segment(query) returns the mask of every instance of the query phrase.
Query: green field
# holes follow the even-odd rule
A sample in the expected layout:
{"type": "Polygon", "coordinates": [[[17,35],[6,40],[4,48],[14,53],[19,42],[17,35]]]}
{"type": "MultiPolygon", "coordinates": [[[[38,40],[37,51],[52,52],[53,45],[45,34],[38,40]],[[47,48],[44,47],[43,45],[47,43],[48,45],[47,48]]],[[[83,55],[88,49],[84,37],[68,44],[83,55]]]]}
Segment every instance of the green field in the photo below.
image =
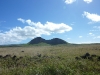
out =
{"type": "Polygon", "coordinates": [[[78,45],[72,44],[74,45],[55,45],[51,46],[49,45],[45,46],[41,45],[42,46],[37,45],[33,46],[32,45],[30,46],[12,47],[0,47],[0,56],[1,54],[0,61],[0,75],[100,75],[100,60],[97,60],[97,59],[100,55],[100,44],[92,44],[82,45],[78,45]],[[97,56],[92,59],[94,60],[84,59],[79,57],[83,55],[87,53],[89,53],[91,55],[95,55],[97,56]],[[81,58],[78,60],[76,60],[75,57],[77,57],[81,58]],[[9,55],[8,57],[4,57],[7,55],[9,55]]]}

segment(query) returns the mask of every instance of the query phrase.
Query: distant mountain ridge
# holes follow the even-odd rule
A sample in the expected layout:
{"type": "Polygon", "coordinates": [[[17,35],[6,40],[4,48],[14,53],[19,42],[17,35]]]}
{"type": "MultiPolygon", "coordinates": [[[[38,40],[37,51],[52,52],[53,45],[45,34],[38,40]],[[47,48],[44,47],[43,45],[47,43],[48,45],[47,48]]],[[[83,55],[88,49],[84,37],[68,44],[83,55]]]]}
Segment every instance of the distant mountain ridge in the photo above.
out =
{"type": "Polygon", "coordinates": [[[52,45],[63,44],[67,44],[67,42],[63,40],[58,38],[54,38],[50,40],[46,40],[40,37],[39,37],[32,39],[29,43],[29,44],[33,44],[46,43],[52,45]]]}

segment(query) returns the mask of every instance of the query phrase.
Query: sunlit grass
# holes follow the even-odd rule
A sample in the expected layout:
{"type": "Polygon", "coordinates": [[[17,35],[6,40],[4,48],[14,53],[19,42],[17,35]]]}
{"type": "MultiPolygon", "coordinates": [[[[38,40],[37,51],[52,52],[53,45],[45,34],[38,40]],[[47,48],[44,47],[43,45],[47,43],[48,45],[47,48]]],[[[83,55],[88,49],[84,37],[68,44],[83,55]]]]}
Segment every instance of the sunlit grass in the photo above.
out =
{"type": "Polygon", "coordinates": [[[77,56],[79,57],[84,54],[88,52],[88,53],[92,54],[96,54],[96,55],[100,56],[100,46],[98,45],[80,45],[74,46],[76,45],[71,46],[63,45],[65,46],[60,45],[57,45],[53,46],[39,46],[23,47],[12,47],[4,48],[0,48],[0,55],[6,56],[4,55],[9,54],[12,56],[8,58],[0,58],[0,75],[99,75],[100,73],[100,61],[95,60],[93,61],[85,59],[77,60],[75,60],[76,55],[77,56]],[[15,55],[18,56],[14,59],[11,58],[15,55]],[[23,51],[25,52],[20,52],[23,51]],[[21,57],[23,58],[20,58],[21,57]]]}

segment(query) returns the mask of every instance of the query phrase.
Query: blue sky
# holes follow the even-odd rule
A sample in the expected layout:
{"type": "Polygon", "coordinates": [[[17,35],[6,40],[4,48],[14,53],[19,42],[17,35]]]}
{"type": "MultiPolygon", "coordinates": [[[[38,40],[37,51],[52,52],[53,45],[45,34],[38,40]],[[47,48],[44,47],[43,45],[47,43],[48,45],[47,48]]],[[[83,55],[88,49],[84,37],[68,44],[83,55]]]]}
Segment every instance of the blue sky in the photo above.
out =
{"type": "Polygon", "coordinates": [[[21,43],[25,43],[29,42],[32,39],[40,36],[45,39],[60,38],[65,40],[70,43],[100,43],[100,9],[99,11],[100,4],[100,0],[0,0],[0,44],[12,44],[21,43]]]}

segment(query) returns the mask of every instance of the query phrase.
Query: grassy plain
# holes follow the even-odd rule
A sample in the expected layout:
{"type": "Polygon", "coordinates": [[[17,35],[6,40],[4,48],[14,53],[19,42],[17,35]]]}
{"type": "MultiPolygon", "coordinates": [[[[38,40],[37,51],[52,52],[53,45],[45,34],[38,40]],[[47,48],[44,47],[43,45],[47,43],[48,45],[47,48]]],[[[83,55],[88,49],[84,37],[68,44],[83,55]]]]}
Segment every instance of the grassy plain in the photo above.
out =
{"type": "Polygon", "coordinates": [[[78,56],[79,57],[83,55],[88,52],[89,53],[92,55],[93,54],[97,54],[95,55],[100,56],[100,44],[89,44],[87,45],[59,45],[49,46],[51,45],[43,46],[30,46],[14,47],[0,47],[0,55],[2,55],[2,59],[1,57],[0,60],[0,75],[100,75],[100,61],[94,60],[93,61],[85,59],[77,60],[74,58],[78,56]],[[9,58],[3,58],[3,57],[7,55],[11,55],[11,57],[9,58]],[[13,57],[15,54],[16,58],[14,59],[10,58],[13,57]],[[23,58],[19,59],[17,59],[21,57],[23,58]]]}

